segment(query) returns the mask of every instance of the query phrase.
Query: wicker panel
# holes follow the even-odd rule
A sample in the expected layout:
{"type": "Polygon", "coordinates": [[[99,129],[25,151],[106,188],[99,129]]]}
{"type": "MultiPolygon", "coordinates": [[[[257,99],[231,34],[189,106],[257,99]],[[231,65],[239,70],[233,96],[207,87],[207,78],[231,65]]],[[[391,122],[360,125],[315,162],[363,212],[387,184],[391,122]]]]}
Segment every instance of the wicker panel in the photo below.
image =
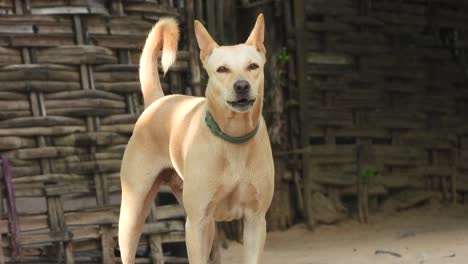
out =
{"type": "MultiPolygon", "coordinates": [[[[138,60],[147,32],[161,16],[175,16],[184,24],[185,10],[182,1],[169,1],[25,0],[0,0],[0,103],[0,153],[9,159],[19,218],[19,233],[20,258],[13,259],[12,237],[7,207],[0,206],[0,231],[3,243],[0,252],[7,262],[76,263],[119,263],[116,237],[120,196],[120,161],[136,120],[143,108],[138,77],[138,60]]],[[[184,243],[184,212],[164,189],[145,226],[138,250],[137,263],[187,263],[184,243]]],[[[198,61],[190,62],[186,36],[182,36],[180,55],[173,70],[162,81],[166,93],[183,92],[193,93],[190,75],[191,65],[198,66],[198,61]]],[[[7,192],[4,186],[4,175],[0,171],[0,200],[6,200],[7,192]]]]}
{"type": "Polygon", "coordinates": [[[385,197],[390,193],[386,190],[397,191],[405,188],[416,189],[428,189],[441,192],[452,201],[461,201],[466,194],[466,169],[467,145],[466,134],[467,106],[466,42],[468,38],[466,32],[468,7],[465,3],[453,1],[420,2],[410,1],[331,0],[327,1],[304,1],[306,8],[304,18],[307,44],[304,51],[305,69],[306,78],[301,93],[304,98],[301,107],[306,123],[302,125],[306,138],[305,181],[314,183],[307,192],[315,191],[318,184],[345,195],[360,195],[356,193],[350,193],[346,186],[360,184],[358,179],[368,167],[379,172],[379,177],[369,179],[372,185],[383,190],[366,195],[385,197]],[[360,160],[358,151],[349,151],[367,145],[373,153],[371,160],[360,160]]]}

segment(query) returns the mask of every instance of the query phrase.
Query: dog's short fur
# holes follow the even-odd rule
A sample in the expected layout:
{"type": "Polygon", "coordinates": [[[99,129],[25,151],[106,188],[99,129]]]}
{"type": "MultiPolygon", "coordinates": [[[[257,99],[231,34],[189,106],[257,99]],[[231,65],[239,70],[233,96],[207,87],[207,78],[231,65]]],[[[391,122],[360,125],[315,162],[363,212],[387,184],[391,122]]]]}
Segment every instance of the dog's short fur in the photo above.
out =
{"type": "Polygon", "coordinates": [[[165,72],[175,60],[178,37],[178,25],[173,19],[161,19],[151,31],[146,41],[140,63],[140,78],[146,109],[138,120],[125,152],[121,169],[122,199],[119,226],[119,242],[123,264],[133,263],[137,245],[144,222],[160,184],[168,184],[179,201],[184,206],[187,215],[186,228],[186,240],[190,264],[206,264],[211,250],[215,229],[215,222],[244,218],[244,232],[245,264],[257,264],[261,262],[266,230],[265,215],[273,196],[274,170],[271,148],[266,126],[261,114],[264,89],[264,77],[263,68],[265,63],[264,30],[264,18],[260,15],[246,43],[233,46],[218,46],[199,21],[195,21],[195,31],[200,50],[200,58],[209,76],[205,98],[180,95],[163,96],[156,65],[159,50],[162,49],[162,67],[165,72]],[[257,134],[247,142],[240,144],[230,143],[214,135],[203,121],[207,111],[211,114],[223,132],[232,136],[243,136],[259,126],[257,134]]]}

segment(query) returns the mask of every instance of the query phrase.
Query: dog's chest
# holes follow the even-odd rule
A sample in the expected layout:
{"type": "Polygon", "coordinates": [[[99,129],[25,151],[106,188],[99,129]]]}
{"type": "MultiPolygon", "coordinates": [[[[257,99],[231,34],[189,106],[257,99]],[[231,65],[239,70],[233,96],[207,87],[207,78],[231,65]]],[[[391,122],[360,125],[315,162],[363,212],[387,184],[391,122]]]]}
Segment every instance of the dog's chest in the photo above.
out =
{"type": "Polygon", "coordinates": [[[233,157],[227,162],[222,175],[218,175],[222,178],[222,183],[218,188],[216,197],[214,203],[214,216],[217,221],[228,221],[241,218],[246,210],[256,210],[258,206],[258,189],[256,185],[253,181],[254,176],[252,168],[248,168],[250,163],[246,158],[246,154],[240,154],[239,156],[233,157]]]}
{"type": "Polygon", "coordinates": [[[219,196],[219,200],[215,202],[214,217],[216,221],[230,221],[236,219],[240,219],[244,214],[245,210],[251,210],[255,211],[258,207],[257,190],[253,184],[246,182],[240,182],[230,189],[222,186],[219,190],[222,192],[224,188],[226,192],[219,196]]]}

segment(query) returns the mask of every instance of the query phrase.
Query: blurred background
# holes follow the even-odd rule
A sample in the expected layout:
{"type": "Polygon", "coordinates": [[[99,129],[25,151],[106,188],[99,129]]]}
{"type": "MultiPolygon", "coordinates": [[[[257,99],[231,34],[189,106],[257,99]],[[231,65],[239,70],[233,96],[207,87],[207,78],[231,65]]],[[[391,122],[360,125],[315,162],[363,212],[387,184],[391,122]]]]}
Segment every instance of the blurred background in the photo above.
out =
{"type": "MultiPolygon", "coordinates": [[[[199,19],[220,45],[230,45],[245,41],[259,12],[265,14],[267,58],[264,115],[267,121],[275,158],[275,195],[267,219],[269,234],[265,263],[386,263],[394,258],[411,263],[466,263],[462,248],[468,246],[468,65],[468,2],[456,0],[55,0],[0,0],[0,201],[0,263],[120,263],[116,235],[120,197],[119,169],[122,155],[135,123],[143,108],[138,77],[138,61],[147,33],[159,18],[169,15],[178,19],[182,32],[176,64],[161,81],[166,94],[180,93],[203,96],[207,77],[200,65],[192,20],[199,19]],[[406,242],[420,245],[414,251],[404,254],[406,242]],[[375,240],[394,250],[369,247],[375,240]],[[450,248],[432,248],[423,244],[437,242],[450,248]],[[358,251],[362,241],[364,250],[358,251]]],[[[137,263],[187,263],[184,240],[184,212],[167,189],[163,189],[154,204],[140,240],[137,263]]],[[[242,222],[219,223],[219,236],[212,255],[212,263],[226,263],[242,263],[240,246],[230,240],[242,241],[242,222]]]]}

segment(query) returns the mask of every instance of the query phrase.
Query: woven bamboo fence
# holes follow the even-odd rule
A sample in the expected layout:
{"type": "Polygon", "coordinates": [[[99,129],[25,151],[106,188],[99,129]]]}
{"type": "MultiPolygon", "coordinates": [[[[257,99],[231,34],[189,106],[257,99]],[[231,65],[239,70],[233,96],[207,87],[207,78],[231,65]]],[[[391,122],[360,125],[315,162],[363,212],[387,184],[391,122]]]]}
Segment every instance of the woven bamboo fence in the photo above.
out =
{"type": "Polygon", "coordinates": [[[297,71],[291,78],[297,77],[299,84],[303,149],[296,152],[304,155],[304,202],[309,224],[320,222],[334,222],[336,218],[317,218],[320,213],[319,205],[339,208],[342,204],[358,213],[361,220],[366,222],[369,209],[391,208],[401,210],[436,197],[451,202],[468,202],[468,73],[467,69],[468,29],[468,4],[464,1],[423,1],[319,0],[301,1],[294,1],[297,39],[290,41],[297,54],[297,71]]]}
{"type": "MultiPolygon", "coordinates": [[[[86,0],[0,0],[0,152],[4,157],[0,174],[0,242],[0,262],[43,263],[112,263],[119,262],[116,236],[120,198],[120,183],[119,179],[120,161],[134,124],[143,107],[140,95],[137,64],[147,32],[161,16],[174,16],[181,22],[183,32],[188,32],[185,19],[193,20],[190,10],[191,1],[161,0],[122,0],[110,1],[86,0]],[[11,176],[13,190],[4,186],[11,176]]],[[[137,263],[187,263],[184,242],[184,212],[166,190],[162,190],[146,224],[138,248],[137,263]]],[[[161,80],[166,93],[186,93],[200,95],[198,60],[194,52],[193,39],[183,33],[178,59],[173,70],[161,80]]]]}

